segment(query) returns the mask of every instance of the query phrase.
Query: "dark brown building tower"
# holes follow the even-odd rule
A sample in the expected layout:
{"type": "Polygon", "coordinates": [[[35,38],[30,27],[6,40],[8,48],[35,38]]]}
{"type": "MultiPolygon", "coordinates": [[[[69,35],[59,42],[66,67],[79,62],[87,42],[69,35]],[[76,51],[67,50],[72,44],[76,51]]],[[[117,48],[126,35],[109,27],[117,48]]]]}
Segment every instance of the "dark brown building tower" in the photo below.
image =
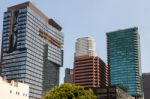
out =
{"type": "Polygon", "coordinates": [[[88,87],[98,87],[100,83],[99,67],[99,58],[94,56],[78,56],[80,57],[75,57],[74,66],[74,74],[75,72],[74,80],[75,84],[88,87]]]}

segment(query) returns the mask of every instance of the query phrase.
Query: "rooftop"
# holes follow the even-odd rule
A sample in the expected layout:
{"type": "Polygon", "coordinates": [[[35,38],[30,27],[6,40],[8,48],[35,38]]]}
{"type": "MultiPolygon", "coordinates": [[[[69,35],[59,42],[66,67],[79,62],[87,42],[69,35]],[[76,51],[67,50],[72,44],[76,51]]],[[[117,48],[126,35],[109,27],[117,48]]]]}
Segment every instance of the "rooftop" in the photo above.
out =
{"type": "Polygon", "coordinates": [[[39,16],[45,21],[51,25],[55,28],[59,30],[60,32],[61,30],[63,28],[52,19],[49,19],[46,15],[41,12],[43,11],[41,11],[33,4],[29,1],[19,4],[9,7],[8,7],[7,11],[11,11],[12,12],[22,8],[29,7],[31,9],[39,16]]]}

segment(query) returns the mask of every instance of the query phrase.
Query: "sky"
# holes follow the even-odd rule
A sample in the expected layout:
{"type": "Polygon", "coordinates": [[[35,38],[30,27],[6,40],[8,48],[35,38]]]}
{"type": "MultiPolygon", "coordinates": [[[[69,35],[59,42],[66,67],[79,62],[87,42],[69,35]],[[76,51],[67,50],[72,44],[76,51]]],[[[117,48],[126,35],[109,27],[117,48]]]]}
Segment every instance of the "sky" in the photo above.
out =
{"type": "MultiPolygon", "coordinates": [[[[150,61],[149,63],[150,55],[150,5],[150,0],[32,0],[32,1],[44,14],[50,18],[52,18],[59,24],[63,27],[62,31],[64,34],[64,65],[61,69],[60,76],[60,83],[62,83],[64,78],[65,70],[65,68],[71,68],[73,67],[73,63],[75,47],[75,43],[76,39],[80,37],[91,36],[95,38],[96,42],[97,55],[101,58],[106,62],[107,62],[106,43],[106,32],[114,31],[119,29],[123,29],[137,26],[139,29],[141,48],[141,55],[142,71],[143,73],[150,72],[150,61]]],[[[3,12],[7,10],[7,7],[27,1],[28,0],[0,0],[0,40],[1,38],[3,19],[3,12]]]]}

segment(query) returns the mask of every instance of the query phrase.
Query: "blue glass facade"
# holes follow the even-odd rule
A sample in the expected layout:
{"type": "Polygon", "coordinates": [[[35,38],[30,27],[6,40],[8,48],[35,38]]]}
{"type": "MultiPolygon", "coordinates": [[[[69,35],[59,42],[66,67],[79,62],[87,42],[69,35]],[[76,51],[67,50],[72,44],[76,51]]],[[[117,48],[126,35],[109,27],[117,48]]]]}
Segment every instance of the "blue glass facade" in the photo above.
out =
{"type": "Polygon", "coordinates": [[[2,66],[1,71],[3,76],[6,76],[7,79],[15,79],[20,81],[24,81],[25,83],[29,84],[30,99],[41,99],[42,95],[52,87],[59,84],[59,69],[63,64],[62,60],[63,54],[63,33],[56,26],[59,26],[55,22],[50,20],[45,16],[33,5],[29,2],[28,2],[21,4],[8,8],[7,12],[4,13],[3,27],[2,42],[2,66]]]}
{"type": "Polygon", "coordinates": [[[138,97],[142,95],[141,75],[140,53],[139,36],[138,32],[138,28],[134,27],[136,28],[132,28],[121,30],[115,31],[107,33],[107,46],[108,62],[110,73],[110,84],[113,85],[118,85],[126,87],[130,95],[138,97]]]}

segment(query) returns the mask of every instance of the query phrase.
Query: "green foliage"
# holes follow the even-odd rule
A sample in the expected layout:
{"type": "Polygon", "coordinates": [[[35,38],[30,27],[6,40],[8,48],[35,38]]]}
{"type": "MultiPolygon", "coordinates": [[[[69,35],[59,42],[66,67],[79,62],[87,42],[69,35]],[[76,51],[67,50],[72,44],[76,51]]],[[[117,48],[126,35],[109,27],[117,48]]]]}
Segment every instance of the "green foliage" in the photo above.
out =
{"type": "Polygon", "coordinates": [[[54,87],[53,89],[49,91],[45,97],[42,99],[96,99],[96,97],[91,89],[87,90],[84,89],[84,87],[72,85],[73,84],[65,83],[67,84],[63,84],[59,86],[54,87]]]}

